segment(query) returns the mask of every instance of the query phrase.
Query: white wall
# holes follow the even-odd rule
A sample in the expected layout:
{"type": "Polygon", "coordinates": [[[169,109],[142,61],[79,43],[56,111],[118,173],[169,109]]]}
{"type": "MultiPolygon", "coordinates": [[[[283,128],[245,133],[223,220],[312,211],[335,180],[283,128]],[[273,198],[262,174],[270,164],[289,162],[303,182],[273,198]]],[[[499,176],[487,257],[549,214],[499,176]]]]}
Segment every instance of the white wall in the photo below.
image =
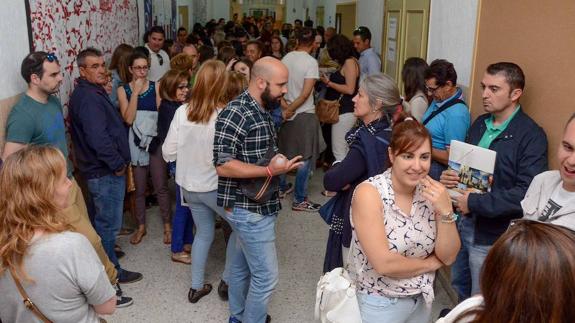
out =
{"type": "Polygon", "coordinates": [[[11,97],[20,93],[26,89],[26,84],[20,75],[20,66],[23,59],[29,52],[29,42],[24,1],[7,1],[2,3],[2,10],[0,16],[0,85],[0,100],[11,97]]]}
{"type": "Polygon", "coordinates": [[[473,50],[475,43],[475,37],[478,9],[478,0],[455,1],[449,0],[432,0],[431,2],[427,60],[430,62],[435,59],[442,58],[447,60],[453,63],[458,75],[458,83],[466,87],[470,87],[473,61],[473,50]]]}
{"type": "Polygon", "coordinates": [[[227,19],[226,20],[226,21],[230,19],[230,0],[211,0],[208,9],[208,15],[209,19],[213,18],[217,20],[221,18],[227,19]]]}
{"type": "Polygon", "coordinates": [[[384,9],[384,0],[357,0],[356,9],[356,27],[361,26],[365,26],[370,29],[372,36],[371,44],[377,53],[381,54],[381,43],[383,31],[384,9]]]}

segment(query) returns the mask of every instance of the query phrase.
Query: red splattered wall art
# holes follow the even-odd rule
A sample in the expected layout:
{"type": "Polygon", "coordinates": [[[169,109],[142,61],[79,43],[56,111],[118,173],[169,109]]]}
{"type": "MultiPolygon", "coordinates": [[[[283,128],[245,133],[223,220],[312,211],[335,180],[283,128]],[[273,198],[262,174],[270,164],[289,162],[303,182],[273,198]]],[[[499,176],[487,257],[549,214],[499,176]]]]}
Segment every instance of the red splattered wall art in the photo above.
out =
{"type": "Polygon", "coordinates": [[[74,86],[74,80],[79,74],[75,61],[77,54],[83,49],[90,46],[102,50],[108,62],[115,47],[123,42],[132,45],[138,45],[138,19],[137,0],[28,0],[30,10],[31,32],[34,50],[42,50],[55,53],[60,61],[64,75],[64,81],[60,88],[59,96],[65,108],[74,86]]]}

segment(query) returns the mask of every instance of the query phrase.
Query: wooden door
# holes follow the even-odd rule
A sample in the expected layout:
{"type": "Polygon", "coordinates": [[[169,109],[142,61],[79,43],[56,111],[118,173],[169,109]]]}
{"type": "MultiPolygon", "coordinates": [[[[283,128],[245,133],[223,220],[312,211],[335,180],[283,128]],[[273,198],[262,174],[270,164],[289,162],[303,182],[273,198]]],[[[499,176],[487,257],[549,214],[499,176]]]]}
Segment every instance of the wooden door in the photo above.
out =
{"type": "Polygon", "coordinates": [[[189,24],[189,15],[188,6],[186,5],[181,5],[183,6],[178,6],[178,15],[179,19],[177,28],[182,27],[186,28],[187,30],[191,32],[191,30],[189,24]]]}
{"type": "Polygon", "coordinates": [[[355,21],[356,13],[356,3],[355,2],[351,3],[338,4],[336,7],[336,15],[340,14],[341,20],[340,18],[341,24],[341,29],[340,33],[351,39],[353,38],[353,32],[356,27],[356,19],[355,21]]]}
{"type": "Polygon", "coordinates": [[[384,45],[382,53],[383,71],[397,81],[401,89],[401,69],[405,60],[410,57],[420,57],[425,59],[427,54],[427,41],[429,21],[429,16],[430,0],[389,0],[386,4],[384,19],[384,30],[382,43],[384,45]]]}

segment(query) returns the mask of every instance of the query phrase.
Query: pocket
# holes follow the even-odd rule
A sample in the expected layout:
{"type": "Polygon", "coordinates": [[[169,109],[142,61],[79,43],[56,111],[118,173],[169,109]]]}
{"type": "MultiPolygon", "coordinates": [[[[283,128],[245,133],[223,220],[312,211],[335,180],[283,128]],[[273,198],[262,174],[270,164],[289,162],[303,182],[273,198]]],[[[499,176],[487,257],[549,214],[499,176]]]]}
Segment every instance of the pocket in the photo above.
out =
{"type": "Polygon", "coordinates": [[[358,300],[361,307],[371,311],[380,311],[390,307],[392,305],[397,302],[397,298],[389,298],[384,296],[378,295],[358,294],[358,300]]]}

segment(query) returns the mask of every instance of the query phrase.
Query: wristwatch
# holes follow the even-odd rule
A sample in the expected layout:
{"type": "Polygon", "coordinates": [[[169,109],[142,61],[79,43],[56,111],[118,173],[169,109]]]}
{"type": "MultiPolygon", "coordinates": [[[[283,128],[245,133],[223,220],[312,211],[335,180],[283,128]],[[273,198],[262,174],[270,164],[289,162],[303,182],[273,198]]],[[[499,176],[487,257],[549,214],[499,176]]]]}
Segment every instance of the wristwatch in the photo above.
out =
{"type": "Polygon", "coordinates": [[[459,217],[458,214],[452,211],[449,212],[449,213],[441,215],[441,223],[446,223],[448,224],[457,221],[458,217],[459,217]]]}

